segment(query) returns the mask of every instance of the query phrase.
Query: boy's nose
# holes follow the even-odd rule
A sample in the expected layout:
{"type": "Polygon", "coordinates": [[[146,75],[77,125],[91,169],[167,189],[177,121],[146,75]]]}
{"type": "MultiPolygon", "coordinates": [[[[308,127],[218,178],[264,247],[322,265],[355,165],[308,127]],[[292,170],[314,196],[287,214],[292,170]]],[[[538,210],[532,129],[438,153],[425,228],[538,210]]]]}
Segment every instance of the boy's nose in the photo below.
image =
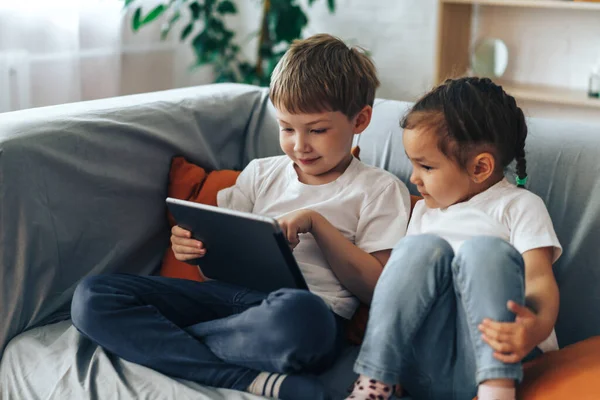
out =
{"type": "Polygon", "coordinates": [[[294,151],[301,153],[301,152],[305,152],[308,148],[309,147],[307,141],[299,135],[296,138],[294,146],[294,151]]]}

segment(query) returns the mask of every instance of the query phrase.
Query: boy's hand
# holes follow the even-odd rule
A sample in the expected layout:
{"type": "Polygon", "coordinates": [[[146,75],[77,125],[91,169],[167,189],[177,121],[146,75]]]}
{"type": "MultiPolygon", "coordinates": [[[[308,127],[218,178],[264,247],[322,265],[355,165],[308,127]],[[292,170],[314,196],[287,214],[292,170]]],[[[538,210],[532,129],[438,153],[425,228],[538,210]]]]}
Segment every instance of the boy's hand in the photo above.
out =
{"type": "Polygon", "coordinates": [[[314,211],[305,209],[292,212],[281,217],[277,220],[292,249],[294,249],[299,243],[299,234],[303,233],[307,233],[311,231],[313,222],[312,217],[314,215],[314,211]]]}
{"type": "Polygon", "coordinates": [[[478,328],[482,333],[482,339],[487,343],[495,350],[494,357],[499,360],[505,363],[515,363],[519,362],[529,354],[540,342],[536,337],[536,326],[538,322],[538,318],[536,314],[528,308],[520,305],[510,300],[507,305],[508,309],[517,315],[515,322],[508,323],[493,321],[485,318],[478,328]]]}
{"type": "Polygon", "coordinates": [[[176,225],[172,227],[171,244],[176,259],[180,261],[186,261],[202,257],[206,254],[206,250],[202,242],[191,238],[191,232],[176,225]]]}

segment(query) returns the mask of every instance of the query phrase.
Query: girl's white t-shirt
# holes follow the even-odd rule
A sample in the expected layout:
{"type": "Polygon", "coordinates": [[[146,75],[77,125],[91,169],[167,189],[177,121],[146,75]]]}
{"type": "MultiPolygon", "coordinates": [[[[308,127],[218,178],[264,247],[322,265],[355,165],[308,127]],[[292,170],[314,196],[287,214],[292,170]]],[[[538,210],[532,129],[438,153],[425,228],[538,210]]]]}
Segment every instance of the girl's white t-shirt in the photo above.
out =
{"type": "MultiPolygon", "coordinates": [[[[334,181],[321,185],[306,185],[299,181],[292,161],[286,155],[253,160],[241,173],[234,186],[220,191],[217,196],[217,205],[221,207],[277,218],[285,214],[302,209],[311,209],[321,214],[352,243],[367,253],[390,249],[405,235],[410,213],[410,199],[407,187],[394,175],[382,169],[367,165],[354,158],[343,174],[334,181]]],[[[293,252],[310,290],[322,298],[335,313],[347,319],[351,318],[359,303],[358,299],[344,287],[334,273],[312,234],[301,234],[299,244],[293,252]]]]}
{"type": "MultiPolygon", "coordinates": [[[[476,236],[492,236],[500,238],[510,243],[522,254],[529,250],[545,247],[554,247],[553,263],[559,258],[562,252],[562,248],[555,233],[551,219],[543,200],[532,192],[517,187],[505,179],[465,202],[456,204],[444,209],[429,209],[423,200],[418,201],[413,211],[407,231],[407,235],[426,234],[434,234],[446,240],[456,253],[464,241],[476,236]]],[[[549,338],[538,346],[543,352],[559,348],[554,330],[549,338]]]]}

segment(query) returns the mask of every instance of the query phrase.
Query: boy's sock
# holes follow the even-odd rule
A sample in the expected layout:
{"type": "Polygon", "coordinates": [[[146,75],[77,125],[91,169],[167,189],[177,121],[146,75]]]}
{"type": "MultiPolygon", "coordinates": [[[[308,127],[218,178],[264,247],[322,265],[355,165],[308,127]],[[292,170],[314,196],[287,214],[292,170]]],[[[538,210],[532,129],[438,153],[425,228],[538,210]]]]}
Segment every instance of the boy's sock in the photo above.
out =
{"type": "Polygon", "coordinates": [[[485,383],[479,385],[478,390],[478,400],[516,400],[516,389],[513,387],[503,387],[487,385],[485,383]]]}
{"type": "Polygon", "coordinates": [[[370,400],[374,399],[379,400],[388,400],[393,394],[395,389],[395,385],[389,385],[374,379],[371,379],[361,374],[351,389],[351,394],[345,400],[370,400]]]}
{"type": "Polygon", "coordinates": [[[326,390],[320,381],[314,377],[303,375],[291,375],[265,372],[261,372],[247,388],[247,392],[269,398],[287,400],[305,400],[303,399],[325,400],[329,399],[326,390]]]}

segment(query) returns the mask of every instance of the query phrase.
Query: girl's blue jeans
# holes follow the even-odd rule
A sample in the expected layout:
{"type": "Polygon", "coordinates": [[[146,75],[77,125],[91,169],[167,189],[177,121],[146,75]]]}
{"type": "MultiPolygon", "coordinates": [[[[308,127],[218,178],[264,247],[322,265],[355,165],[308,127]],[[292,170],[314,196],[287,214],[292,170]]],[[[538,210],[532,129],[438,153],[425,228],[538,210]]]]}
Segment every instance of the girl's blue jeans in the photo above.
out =
{"type": "Polygon", "coordinates": [[[508,299],[524,305],[524,263],[521,254],[507,242],[493,237],[478,237],[465,241],[456,254],[448,242],[434,235],[417,235],[403,238],[395,247],[376,287],[365,337],[355,368],[356,372],[389,384],[399,383],[416,399],[471,399],[475,396],[478,384],[486,380],[504,378],[520,381],[522,377],[522,363],[506,364],[494,358],[492,348],[482,340],[478,326],[484,318],[505,322],[514,321],[515,315],[507,309],[508,299]]]}

